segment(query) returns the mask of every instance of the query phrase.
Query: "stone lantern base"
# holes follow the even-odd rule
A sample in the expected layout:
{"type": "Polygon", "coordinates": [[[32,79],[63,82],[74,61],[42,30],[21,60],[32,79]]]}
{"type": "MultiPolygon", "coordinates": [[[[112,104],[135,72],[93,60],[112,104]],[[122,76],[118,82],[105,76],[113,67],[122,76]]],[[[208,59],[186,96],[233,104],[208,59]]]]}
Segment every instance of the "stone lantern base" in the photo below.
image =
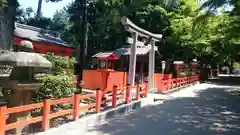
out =
{"type": "MultiPolygon", "coordinates": [[[[10,97],[9,104],[8,102],[8,107],[15,107],[20,106],[27,105],[31,104],[31,100],[33,92],[37,91],[41,86],[41,84],[37,83],[20,83],[16,81],[10,81],[10,80],[4,83],[2,81],[3,87],[3,88],[12,90],[10,97]]],[[[31,113],[30,111],[26,111],[24,112],[16,113],[9,115],[9,118],[7,119],[7,123],[13,123],[18,121],[27,120],[31,118],[31,113]]],[[[28,126],[24,126],[26,127],[21,127],[14,129],[8,131],[9,134],[21,134],[26,130],[28,129],[28,126]]]]}

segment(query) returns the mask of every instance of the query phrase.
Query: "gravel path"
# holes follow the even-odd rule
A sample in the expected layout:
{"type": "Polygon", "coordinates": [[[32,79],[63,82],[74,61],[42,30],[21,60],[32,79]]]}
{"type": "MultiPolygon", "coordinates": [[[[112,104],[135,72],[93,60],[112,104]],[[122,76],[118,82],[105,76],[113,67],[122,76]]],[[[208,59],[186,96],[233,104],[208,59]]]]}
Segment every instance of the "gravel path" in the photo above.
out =
{"type": "MultiPolygon", "coordinates": [[[[167,96],[168,100],[163,103],[145,107],[132,112],[126,115],[120,116],[117,117],[104,123],[99,124],[94,127],[89,127],[89,132],[83,135],[240,135],[240,108],[239,104],[240,100],[240,87],[223,86],[219,86],[207,84],[197,84],[197,85],[175,93],[171,94],[167,96]]],[[[78,135],[77,133],[73,135],[78,135]]]]}

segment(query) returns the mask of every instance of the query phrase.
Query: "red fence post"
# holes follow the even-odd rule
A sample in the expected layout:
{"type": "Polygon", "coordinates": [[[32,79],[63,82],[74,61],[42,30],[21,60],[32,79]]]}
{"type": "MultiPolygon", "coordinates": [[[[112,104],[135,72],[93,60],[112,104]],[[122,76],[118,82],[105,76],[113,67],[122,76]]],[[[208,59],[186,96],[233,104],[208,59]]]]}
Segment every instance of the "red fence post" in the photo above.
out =
{"type": "Polygon", "coordinates": [[[129,84],[127,84],[126,91],[125,101],[127,105],[130,101],[130,90],[131,88],[129,84]]]}
{"type": "Polygon", "coordinates": [[[136,91],[136,100],[139,100],[140,98],[140,86],[141,85],[137,84],[136,91]]]}
{"type": "Polygon", "coordinates": [[[51,108],[51,99],[48,97],[44,99],[43,102],[43,110],[42,123],[42,127],[43,131],[47,131],[45,130],[49,129],[50,125],[50,121],[49,116],[51,108]]]}
{"type": "Polygon", "coordinates": [[[181,77],[181,83],[180,83],[182,87],[183,85],[183,77],[181,77]]]}
{"type": "Polygon", "coordinates": [[[118,86],[114,85],[112,91],[112,108],[116,108],[117,100],[117,87],[118,86]]]}
{"type": "Polygon", "coordinates": [[[172,79],[170,78],[168,79],[167,88],[168,90],[172,89],[172,79]]]}
{"type": "Polygon", "coordinates": [[[163,88],[164,86],[164,91],[168,90],[167,89],[168,80],[164,80],[163,83],[164,81],[163,85],[164,83],[163,88]]]}
{"type": "Polygon", "coordinates": [[[178,81],[177,83],[178,79],[176,77],[173,81],[173,87],[171,88],[177,88],[178,87],[178,83],[177,85],[178,81]]]}
{"type": "Polygon", "coordinates": [[[0,135],[5,135],[5,129],[6,121],[7,107],[5,101],[4,103],[0,103],[0,135]]]}
{"type": "Polygon", "coordinates": [[[145,93],[145,95],[143,96],[147,97],[148,95],[148,82],[146,82],[145,93]]]}
{"type": "Polygon", "coordinates": [[[180,87],[180,77],[178,77],[177,80],[177,86],[180,87]]]}
{"type": "Polygon", "coordinates": [[[79,109],[80,99],[80,95],[77,91],[75,94],[74,92],[74,99],[73,110],[73,114],[74,120],[78,120],[79,118],[79,109]]]}
{"type": "Polygon", "coordinates": [[[99,89],[96,89],[96,111],[98,114],[101,110],[102,97],[102,93],[103,94],[101,89],[97,88],[99,89]]]}

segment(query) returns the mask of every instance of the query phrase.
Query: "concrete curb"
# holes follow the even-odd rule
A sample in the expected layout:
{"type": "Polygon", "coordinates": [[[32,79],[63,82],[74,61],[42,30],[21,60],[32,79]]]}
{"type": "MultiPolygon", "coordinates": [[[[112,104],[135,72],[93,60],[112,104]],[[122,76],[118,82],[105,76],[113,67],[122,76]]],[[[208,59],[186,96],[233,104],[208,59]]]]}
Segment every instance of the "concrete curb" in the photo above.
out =
{"type": "Polygon", "coordinates": [[[154,104],[153,98],[151,97],[147,98],[144,98],[138,101],[133,101],[133,102],[129,104],[125,104],[113,109],[107,110],[103,112],[84,117],[85,118],[80,118],[79,120],[68,123],[65,124],[55,128],[52,128],[44,132],[38,133],[35,135],[72,135],[77,133],[78,134],[82,134],[88,131],[89,128],[96,125],[97,124],[103,122],[112,118],[117,115],[124,114],[126,114],[131,111],[136,109],[141,108],[145,106],[154,104]]]}

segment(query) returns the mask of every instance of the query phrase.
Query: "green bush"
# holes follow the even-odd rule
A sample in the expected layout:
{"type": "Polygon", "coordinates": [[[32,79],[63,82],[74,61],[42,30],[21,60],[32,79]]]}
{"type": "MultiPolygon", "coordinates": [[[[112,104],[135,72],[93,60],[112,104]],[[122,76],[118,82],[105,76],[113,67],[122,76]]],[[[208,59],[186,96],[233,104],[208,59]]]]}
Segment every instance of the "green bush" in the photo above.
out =
{"type": "Polygon", "coordinates": [[[76,61],[74,57],[67,57],[57,56],[52,53],[47,53],[49,54],[44,55],[45,58],[49,60],[52,64],[53,65],[52,70],[52,74],[57,75],[61,74],[65,74],[65,72],[66,74],[65,69],[73,69],[74,67],[74,63],[75,65],[76,61]]]}
{"type": "MultiPolygon", "coordinates": [[[[42,102],[45,97],[47,97],[53,99],[60,99],[66,97],[71,97],[76,89],[72,88],[72,76],[70,75],[56,75],[54,76],[47,76],[39,78],[39,81],[41,81],[43,85],[42,86],[39,90],[33,97],[33,102],[36,103],[42,102]]],[[[51,112],[58,112],[58,111],[72,108],[72,104],[68,103],[63,103],[65,104],[60,104],[52,105],[51,108],[51,112]]],[[[51,127],[54,127],[58,125],[63,120],[61,119],[66,119],[69,117],[65,116],[63,117],[59,117],[52,119],[51,119],[50,123],[51,127]]],[[[43,111],[42,107],[41,109],[36,109],[32,111],[32,116],[37,116],[42,115],[43,111]]]]}
{"type": "Polygon", "coordinates": [[[33,98],[35,102],[38,102],[43,101],[41,100],[45,98],[43,97],[50,97],[54,99],[59,99],[59,98],[72,96],[72,95],[74,92],[74,88],[72,88],[72,76],[68,75],[59,75],[55,76],[48,76],[40,78],[40,80],[43,84],[43,85],[36,94],[34,98],[33,98]]]}

